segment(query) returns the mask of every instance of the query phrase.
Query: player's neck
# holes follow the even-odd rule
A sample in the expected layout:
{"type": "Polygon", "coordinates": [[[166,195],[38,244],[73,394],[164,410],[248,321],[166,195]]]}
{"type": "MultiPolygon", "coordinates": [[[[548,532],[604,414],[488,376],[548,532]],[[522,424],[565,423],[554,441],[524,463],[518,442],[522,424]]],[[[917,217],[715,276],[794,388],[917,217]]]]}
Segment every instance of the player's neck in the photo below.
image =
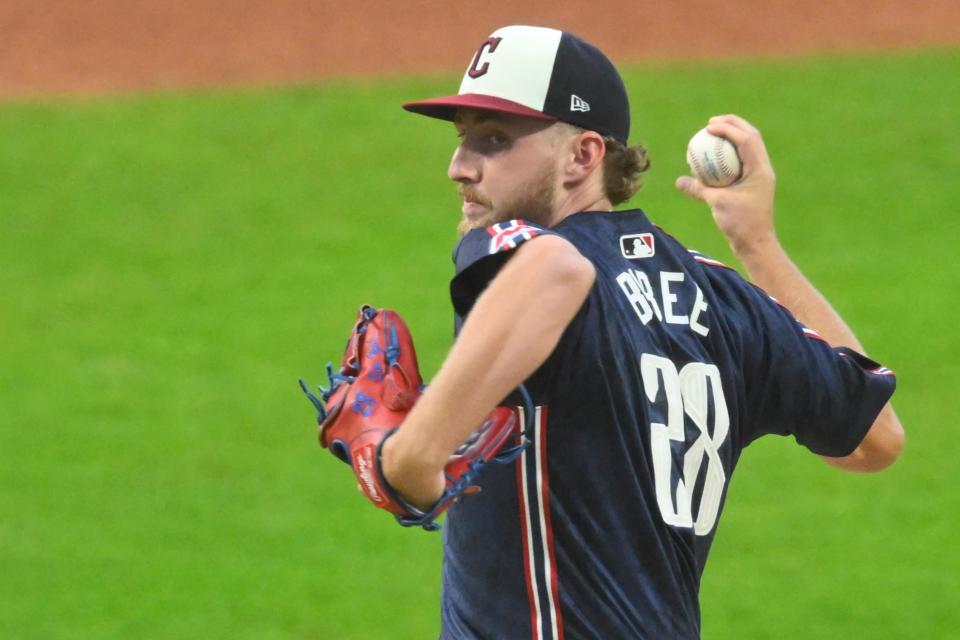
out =
{"type": "Polygon", "coordinates": [[[585,211],[610,211],[613,207],[608,198],[600,192],[590,190],[568,191],[555,208],[553,213],[545,226],[552,227],[558,224],[568,216],[585,211]]]}

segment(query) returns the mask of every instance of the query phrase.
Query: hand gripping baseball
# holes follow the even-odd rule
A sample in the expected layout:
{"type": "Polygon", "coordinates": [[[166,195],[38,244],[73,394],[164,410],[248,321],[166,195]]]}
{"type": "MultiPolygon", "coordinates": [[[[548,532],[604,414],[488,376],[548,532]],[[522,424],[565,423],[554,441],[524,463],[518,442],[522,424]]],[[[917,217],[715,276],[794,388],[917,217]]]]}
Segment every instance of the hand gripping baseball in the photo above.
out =
{"type": "Polygon", "coordinates": [[[677,178],[676,187],[688,195],[705,202],[710,208],[717,226],[725,236],[734,252],[741,257],[776,239],[773,221],[773,204],[775,188],[775,174],[759,131],[744,119],[734,115],[712,116],[706,129],[710,133],[730,140],[736,147],[743,164],[741,179],[731,186],[715,188],[709,187],[699,180],[688,176],[677,178]]]}
{"type": "MultiPolygon", "coordinates": [[[[423,386],[411,335],[405,323],[396,312],[384,309],[378,310],[366,305],[361,308],[350,337],[338,373],[328,364],[329,387],[318,387],[319,396],[311,391],[302,379],[299,384],[318,411],[319,443],[341,460],[351,465],[361,490],[374,505],[393,513],[399,523],[405,526],[421,526],[429,531],[439,528],[434,520],[460,498],[478,490],[474,484],[481,469],[490,462],[505,463],[514,460],[528,444],[527,429],[521,434],[513,408],[497,407],[450,458],[444,469],[445,489],[438,501],[428,510],[420,510],[403,499],[389,484],[383,474],[380,459],[384,442],[394,433],[422,393],[423,386]],[[519,437],[519,444],[507,445],[519,437]]],[[[521,390],[525,400],[529,404],[525,391],[521,390]]]]}

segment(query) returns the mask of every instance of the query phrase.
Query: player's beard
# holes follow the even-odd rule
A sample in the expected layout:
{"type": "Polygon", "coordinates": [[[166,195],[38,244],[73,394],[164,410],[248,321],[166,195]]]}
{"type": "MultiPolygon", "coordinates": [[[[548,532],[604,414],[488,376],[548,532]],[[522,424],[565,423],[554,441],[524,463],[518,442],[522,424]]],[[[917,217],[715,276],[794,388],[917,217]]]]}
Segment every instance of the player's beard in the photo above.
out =
{"type": "Polygon", "coordinates": [[[496,205],[477,190],[467,185],[461,185],[458,190],[461,197],[484,205],[489,209],[484,215],[470,219],[464,213],[457,228],[458,234],[462,236],[474,229],[486,227],[496,223],[518,218],[542,224],[549,220],[554,208],[556,191],[556,169],[551,165],[540,178],[531,185],[515,200],[496,205]]]}

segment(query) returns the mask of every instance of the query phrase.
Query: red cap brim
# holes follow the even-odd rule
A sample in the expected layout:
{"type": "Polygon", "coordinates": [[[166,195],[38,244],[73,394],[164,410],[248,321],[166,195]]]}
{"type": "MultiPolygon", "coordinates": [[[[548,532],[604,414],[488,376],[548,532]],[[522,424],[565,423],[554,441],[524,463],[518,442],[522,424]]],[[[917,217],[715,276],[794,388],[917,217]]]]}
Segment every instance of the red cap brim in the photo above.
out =
{"type": "Polygon", "coordinates": [[[403,108],[407,111],[450,121],[454,119],[457,109],[462,108],[472,108],[511,114],[547,120],[557,120],[557,118],[515,102],[492,96],[479,94],[461,94],[414,102],[404,103],[403,108]]]}

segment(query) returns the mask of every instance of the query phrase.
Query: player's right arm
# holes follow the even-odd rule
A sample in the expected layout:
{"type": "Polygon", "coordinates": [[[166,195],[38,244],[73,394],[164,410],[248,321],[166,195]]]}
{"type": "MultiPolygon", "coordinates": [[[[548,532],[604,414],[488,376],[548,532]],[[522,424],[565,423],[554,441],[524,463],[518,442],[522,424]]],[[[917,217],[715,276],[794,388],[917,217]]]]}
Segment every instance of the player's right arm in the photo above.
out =
{"type": "MultiPolygon", "coordinates": [[[[714,219],[753,282],[779,301],[799,320],[816,331],[832,346],[843,345],[863,352],[862,346],[846,323],[792,261],[777,240],[773,220],[774,172],[759,132],[739,116],[727,115],[711,118],[708,132],[730,139],[736,146],[743,162],[743,179],[731,188],[708,188],[694,178],[686,177],[678,179],[676,186],[689,195],[704,201],[710,206],[714,219]]],[[[882,470],[894,462],[903,449],[905,437],[902,426],[891,405],[887,402],[860,444],[851,454],[841,457],[821,456],[832,465],[848,471],[870,472],[882,470]]]]}
{"type": "MultiPolygon", "coordinates": [[[[778,300],[799,320],[816,331],[829,343],[834,346],[844,345],[865,354],[862,346],[841,317],[805,277],[774,238],[773,241],[737,253],[752,281],[778,300]]],[[[890,403],[887,403],[882,410],[859,446],[849,455],[842,457],[821,456],[826,462],[843,470],[862,472],[879,471],[893,463],[902,451],[905,438],[903,428],[890,403]]]]}

